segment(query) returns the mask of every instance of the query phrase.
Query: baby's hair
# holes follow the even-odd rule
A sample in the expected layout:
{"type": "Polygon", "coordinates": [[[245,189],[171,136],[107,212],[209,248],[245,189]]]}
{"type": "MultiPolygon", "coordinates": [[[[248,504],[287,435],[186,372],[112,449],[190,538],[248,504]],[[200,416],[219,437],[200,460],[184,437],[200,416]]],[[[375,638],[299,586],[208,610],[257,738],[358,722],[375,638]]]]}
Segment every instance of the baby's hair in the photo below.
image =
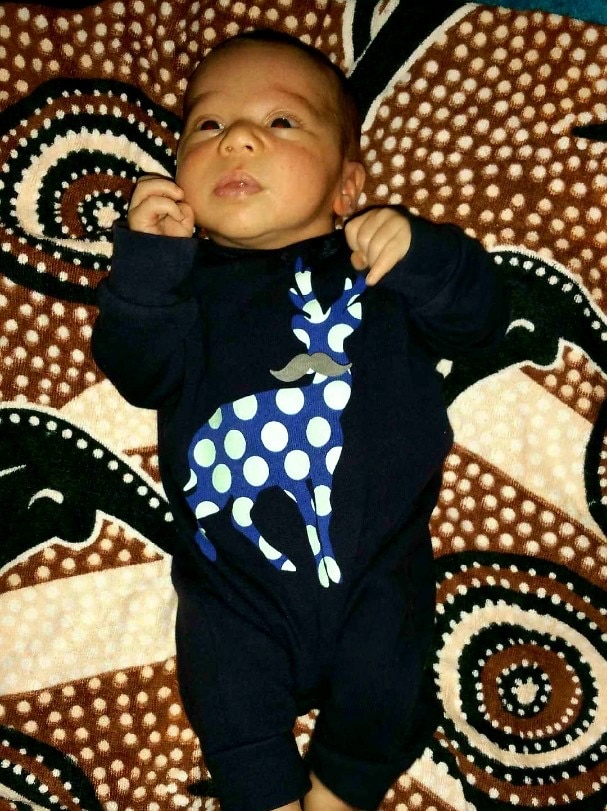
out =
{"type": "MultiPolygon", "coordinates": [[[[351,160],[361,160],[360,142],[361,132],[360,114],[354,93],[347,77],[323,52],[286,33],[270,29],[258,29],[240,33],[224,41],[214,48],[209,55],[219,52],[241,42],[249,41],[263,43],[284,45],[298,50],[309,58],[331,78],[336,90],[338,123],[341,131],[341,144],[343,155],[351,160]]],[[[188,98],[187,91],[184,101],[184,110],[187,114],[188,98]]]]}

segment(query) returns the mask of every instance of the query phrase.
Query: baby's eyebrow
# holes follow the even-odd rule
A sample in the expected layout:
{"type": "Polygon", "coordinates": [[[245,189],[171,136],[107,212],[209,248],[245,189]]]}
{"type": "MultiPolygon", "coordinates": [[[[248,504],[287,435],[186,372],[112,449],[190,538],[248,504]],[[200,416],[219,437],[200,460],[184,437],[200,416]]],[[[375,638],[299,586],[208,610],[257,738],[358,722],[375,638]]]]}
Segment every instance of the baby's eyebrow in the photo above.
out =
{"type": "MultiPolygon", "coordinates": [[[[280,84],[271,84],[268,89],[269,93],[275,93],[280,96],[284,96],[287,101],[292,101],[304,107],[310,115],[316,118],[323,118],[323,112],[319,104],[316,104],[306,96],[280,84]]],[[[214,98],[221,98],[225,94],[220,90],[210,90],[202,92],[189,101],[188,108],[188,116],[199,106],[209,102],[214,98]]]]}
{"type": "Polygon", "coordinates": [[[208,99],[214,95],[219,95],[214,91],[208,91],[200,93],[193,98],[188,100],[188,114],[197,106],[204,102],[208,101],[208,99]]]}
{"type": "Polygon", "coordinates": [[[274,84],[276,85],[272,85],[272,90],[277,91],[279,94],[291,99],[305,107],[309,113],[316,117],[321,116],[321,111],[318,105],[313,102],[306,96],[283,86],[274,84]]]}

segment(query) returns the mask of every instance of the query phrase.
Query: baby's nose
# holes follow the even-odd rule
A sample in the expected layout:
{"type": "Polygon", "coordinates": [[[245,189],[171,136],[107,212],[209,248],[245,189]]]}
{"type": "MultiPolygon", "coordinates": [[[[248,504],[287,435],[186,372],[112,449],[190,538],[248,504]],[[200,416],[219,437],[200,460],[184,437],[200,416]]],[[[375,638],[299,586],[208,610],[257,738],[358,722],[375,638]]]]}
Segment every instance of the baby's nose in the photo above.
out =
{"type": "Polygon", "coordinates": [[[223,135],[221,145],[222,149],[228,152],[235,151],[255,151],[260,145],[260,140],[253,126],[243,121],[239,121],[230,125],[223,135]]]}

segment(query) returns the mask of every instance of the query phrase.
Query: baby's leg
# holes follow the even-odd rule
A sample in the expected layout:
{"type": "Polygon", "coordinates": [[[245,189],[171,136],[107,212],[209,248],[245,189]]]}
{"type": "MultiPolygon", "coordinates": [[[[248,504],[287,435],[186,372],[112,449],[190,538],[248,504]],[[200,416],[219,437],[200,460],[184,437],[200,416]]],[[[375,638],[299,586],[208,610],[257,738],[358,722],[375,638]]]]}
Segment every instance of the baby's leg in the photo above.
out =
{"type": "Polygon", "coordinates": [[[270,808],[300,811],[299,799],[311,788],[307,770],[300,756],[292,733],[298,709],[294,699],[290,662],[286,650],[256,625],[236,614],[222,601],[182,579],[175,579],[179,598],[176,624],[177,662],[180,692],[187,715],[202,744],[205,759],[223,811],[265,811],[270,808]]]}
{"type": "MultiPolygon", "coordinates": [[[[335,795],[313,774],[310,774],[312,788],[305,798],[303,804],[304,811],[355,811],[353,807],[347,804],[335,795]]],[[[293,809],[289,806],[287,811],[299,811],[299,809],[293,809]]]]}
{"type": "MultiPolygon", "coordinates": [[[[308,755],[308,764],[317,777],[335,794],[356,808],[375,809],[396,778],[423,753],[439,721],[438,706],[430,672],[426,668],[430,652],[434,619],[434,579],[430,538],[407,560],[397,563],[391,571],[372,573],[345,623],[335,654],[328,699],[321,708],[308,755]]],[[[306,811],[316,811],[316,806],[306,806],[306,811]]]]}

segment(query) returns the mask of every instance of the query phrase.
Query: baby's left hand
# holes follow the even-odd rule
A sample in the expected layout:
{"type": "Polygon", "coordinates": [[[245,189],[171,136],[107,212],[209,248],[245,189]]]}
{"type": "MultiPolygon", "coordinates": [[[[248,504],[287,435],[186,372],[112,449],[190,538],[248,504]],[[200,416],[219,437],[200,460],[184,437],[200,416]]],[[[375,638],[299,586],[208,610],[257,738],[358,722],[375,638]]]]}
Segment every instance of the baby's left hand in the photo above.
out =
{"type": "Polygon", "coordinates": [[[403,258],[409,249],[411,241],[411,231],[409,221],[406,217],[394,208],[384,207],[372,209],[350,220],[344,227],[346,239],[353,252],[351,258],[353,267],[359,271],[370,268],[366,276],[366,284],[374,285],[393,268],[395,264],[403,258]]]}

